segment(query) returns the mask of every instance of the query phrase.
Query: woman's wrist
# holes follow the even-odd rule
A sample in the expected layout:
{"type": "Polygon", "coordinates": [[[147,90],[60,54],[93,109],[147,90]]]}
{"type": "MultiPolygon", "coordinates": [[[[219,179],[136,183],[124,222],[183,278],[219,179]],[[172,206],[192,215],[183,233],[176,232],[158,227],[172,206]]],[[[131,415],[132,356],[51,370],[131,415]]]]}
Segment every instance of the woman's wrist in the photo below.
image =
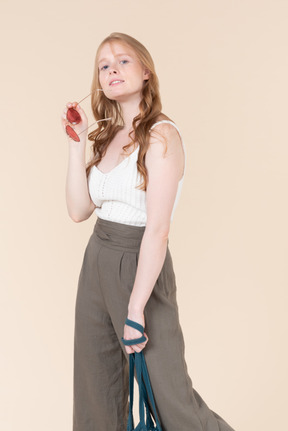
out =
{"type": "Polygon", "coordinates": [[[136,318],[136,319],[143,316],[144,314],[144,309],[142,307],[128,306],[128,315],[127,317],[132,320],[134,319],[132,318],[136,318]]]}
{"type": "Polygon", "coordinates": [[[71,152],[80,153],[78,152],[82,153],[85,152],[86,148],[86,140],[84,139],[82,139],[78,142],[74,141],[71,139],[69,139],[68,142],[69,150],[73,151],[71,152]]]}

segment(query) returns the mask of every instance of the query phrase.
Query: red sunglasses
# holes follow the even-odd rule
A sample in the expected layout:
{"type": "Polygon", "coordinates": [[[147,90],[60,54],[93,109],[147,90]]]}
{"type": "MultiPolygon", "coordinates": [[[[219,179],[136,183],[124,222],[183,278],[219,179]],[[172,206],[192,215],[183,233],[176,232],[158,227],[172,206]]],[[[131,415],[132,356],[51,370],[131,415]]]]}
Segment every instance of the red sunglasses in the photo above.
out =
{"type": "MultiPolygon", "coordinates": [[[[67,111],[66,117],[68,122],[72,124],[73,125],[79,124],[82,120],[80,115],[76,109],[72,107],[69,107],[67,111]]],[[[70,125],[66,125],[65,129],[70,138],[77,142],[80,142],[80,139],[78,135],[75,131],[70,125]]],[[[90,127],[98,122],[103,121],[110,120],[113,118],[111,117],[107,118],[101,119],[93,123],[79,133],[80,134],[82,133],[90,127]]],[[[92,92],[76,103],[79,104],[85,99],[93,93],[94,92],[92,92]]],[[[97,89],[94,91],[104,91],[103,89],[97,89]]],[[[106,89],[105,91],[108,91],[113,89],[106,89]]]]}

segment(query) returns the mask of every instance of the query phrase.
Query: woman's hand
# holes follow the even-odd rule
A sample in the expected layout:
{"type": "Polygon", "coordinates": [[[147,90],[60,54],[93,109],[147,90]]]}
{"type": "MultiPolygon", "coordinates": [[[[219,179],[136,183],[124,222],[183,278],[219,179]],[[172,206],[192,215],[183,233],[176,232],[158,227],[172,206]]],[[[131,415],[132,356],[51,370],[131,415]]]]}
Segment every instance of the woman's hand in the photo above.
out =
{"type": "MultiPolygon", "coordinates": [[[[128,340],[131,339],[140,338],[143,334],[138,330],[130,326],[125,324],[124,327],[124,333],[123,338],[128,340]]],[[[138,353],[143,350],[143,349],[146,345],[148,341],[148,337],[144,330],[144,336],[146,337],[146,341],[142,343],[129,346],[125,346],[126,351],[128,354],[136,352],[138,353]]],[[[144,313],[128,313],[128,314],[127,318],[140,324],[145,328],[145,324],[144,313]]]]}
{"type": "Polygon", "coordinates": [[[86,130],[88,126],[88,119],[84,111],[81,107],[77,102],[73,102],[73,103],[68,102],[65,107],[61,118],[62,126],[67,137],[69,141],[78,143],[71,138],[70,138],[65,129],[67,124],[71,126],[75,131],[79,137],[81,143],[82,142],[86,142],[87,136],[88,131],[86,130]],[[81,120],[78,124],[74,125],[70,123],[67,119],[67,112],[69,108],[70,108],[73,107],[79,114],[81,118],[81,120]],[[84,130],[86,131],[80,134],[79,133],[83,131],[84,130]]]}

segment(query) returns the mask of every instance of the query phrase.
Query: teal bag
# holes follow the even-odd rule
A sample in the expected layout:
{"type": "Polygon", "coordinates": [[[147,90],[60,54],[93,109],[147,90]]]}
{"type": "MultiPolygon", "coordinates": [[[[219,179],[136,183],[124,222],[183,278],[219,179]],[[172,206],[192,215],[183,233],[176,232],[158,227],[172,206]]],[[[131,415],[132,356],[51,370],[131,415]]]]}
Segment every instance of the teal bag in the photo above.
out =
{"type": "MultiPolygon", "coordinates": [[[[127,427],[127,431],[162,431],[159,419],[157,413],[152,389],[151,386],[148,372],[143,350],[138,353],[136,352],[129,354],[129,413],[127,427]],[[134,369],[136,366],[136,371],[139,389],[139,415],[140,421],[136,427],[134,425],[133,411],[134,381],[134,369]],[[150,410],[148,400],[149,398],[153,411],[150,410]],[[146,421],[145,418],[145,411],[146,413],[146,421]],[[152,417],[154,421],[153,423],[152,417]]],[[[122,337],[122,342],[126,345],[138,344],[143,342],[147,339],[144,335],[144,327],[138,323],[127,318],[125,324],[135,328],[140,331],[143,335],[139,338],[131,340],[126,340],[122,337]]]]}

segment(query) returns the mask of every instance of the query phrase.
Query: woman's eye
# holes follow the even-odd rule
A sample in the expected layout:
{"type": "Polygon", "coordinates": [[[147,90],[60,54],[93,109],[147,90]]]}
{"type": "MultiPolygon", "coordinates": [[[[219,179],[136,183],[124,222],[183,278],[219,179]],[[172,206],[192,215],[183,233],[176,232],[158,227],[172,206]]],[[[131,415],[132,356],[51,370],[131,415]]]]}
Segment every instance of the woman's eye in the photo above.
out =
{"type": "MultiPolygon", "coordinates": [[[[105,69],[109,66],[105,65],[101,67],[100,70],[107,70],[105,69]]],[[[130,62],[127,60],[121,60],[120,63],[123,62],[130,62]]]]}

